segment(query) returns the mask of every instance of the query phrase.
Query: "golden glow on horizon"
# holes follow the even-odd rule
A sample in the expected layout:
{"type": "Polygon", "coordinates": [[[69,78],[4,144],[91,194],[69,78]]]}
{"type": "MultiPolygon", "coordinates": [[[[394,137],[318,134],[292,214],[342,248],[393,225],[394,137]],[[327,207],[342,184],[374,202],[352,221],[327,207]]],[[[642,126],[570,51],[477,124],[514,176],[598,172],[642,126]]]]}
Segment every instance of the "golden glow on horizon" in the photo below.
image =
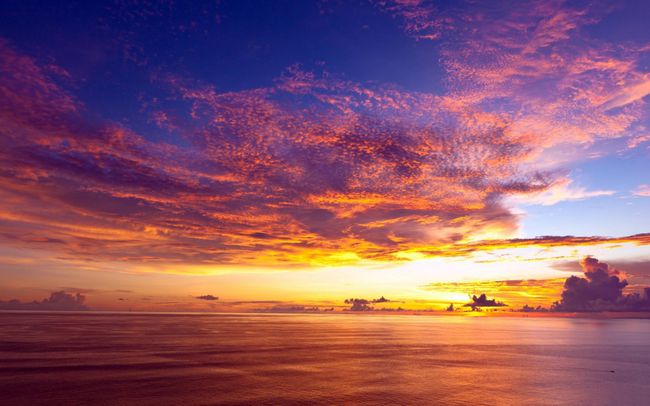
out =
{"type": "MultiPolygon", "coordinates": [[[[650,247],[646,178],[650,82],[646,64],[650,48],[642,37],[623,42],[607,30],[591,30],[612,11],[590,4],[539,1],[476,5],[473,1],[435,10],[418,1],[386,1],[361,5],[365,18],[394,22],[389,32],[369,24],[362,29],[404,34],[381,52],[405,57],[388,67],[354,40],[358,60],[338,53],[341,44],[328,42],[332,61],[318,61],[286,41],[279,45],[293,60],[264,53],[270,63],[254,65],[264,70],[245,75],[254,54],[271,51],[276,35],[266,35],[264,44],[211,41],[225,25],[215,24],[179,34],[177,16],[159,20],[158,32],[141,31],[150,18],[123,5],[132,19],[126,28],[117,20],[86,36],[93,49],[103,50],[101,58],[68,54],[69,27],[56,21],[55,48],[34,43],[15,26],[0,38],[0,265],[4,278],[0,300],[44,298],[50,290],[84,293],[104,308],[242,310],[313,306],[343,309],[345,298],[391,298],[377,306],[425,309],[465,304],[471,294],[486,293],[513,306],[547,304],[557,300],[562,280],[576,271],[577,260],[590,254],[607,261],[649,261],[650,247]],[[162,50],[143,38],[171,33],[178,44],[162,50]],[[120,66],[112,86],[98,73],[120,66]],[[227,50],[232,66],[211,58],[227,50]],[[611,222],[597,217],[605,209],[616,214],[611,222]],[[584,209],[591,218],[572,219],[584,209]],[[336,71],[354,65],[356,72],[336,71]],[[551,236],[532,237],[549,229],[551,236]]],[[[644,279],[630,272],[630,284],[644,279]]],[[[318,19],[341,17],[334,11],[318,19]]]]}

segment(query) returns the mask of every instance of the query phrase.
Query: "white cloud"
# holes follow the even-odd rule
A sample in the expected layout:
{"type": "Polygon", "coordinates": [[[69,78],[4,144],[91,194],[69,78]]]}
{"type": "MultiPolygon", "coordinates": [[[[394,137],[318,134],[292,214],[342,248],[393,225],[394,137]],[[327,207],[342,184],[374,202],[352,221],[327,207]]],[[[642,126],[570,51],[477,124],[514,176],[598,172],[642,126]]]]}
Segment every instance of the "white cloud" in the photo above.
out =
{"type": "Polygon", "coordinates": [[[511,198],[511,201],[516,204],[531,205],[537,205],[550,206],[565,201],[573,201],[582,200],[595,197],[604,196],[612,196],[616,191],[608,190],[598,190],[590,191],[585,189],[584,187],[572,185],[572,180],[567,178],[563,178],[552,185],[546,190],[539,192],[518,195],[511,198]]]}

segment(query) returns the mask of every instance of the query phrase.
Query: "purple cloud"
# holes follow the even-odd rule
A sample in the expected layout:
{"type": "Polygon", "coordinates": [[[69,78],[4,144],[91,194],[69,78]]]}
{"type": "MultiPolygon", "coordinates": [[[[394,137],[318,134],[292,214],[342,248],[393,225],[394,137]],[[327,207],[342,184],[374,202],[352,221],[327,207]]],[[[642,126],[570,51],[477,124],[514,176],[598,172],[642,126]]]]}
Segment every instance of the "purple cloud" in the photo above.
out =
{"type": "Polygon", "coordinates": [[[624,295],[623,291],[628,284],[627,280],[623,279],[620,271],[592,257],[586,257],[580,263],[584,273],[584,277],[570,276],[565,282],[561,300],[555,304],[554,309],[560,311],[601,311],[605,310],[620,311],[645,311],[650,310],[650,288],[645,288],[643,295],[636,293],[624,295]]]}
{"type": "Polygon", "coordinates": [[[75,311],[88,310],[88,307],[84,304],[85,300],[85,296],[79,293],[73,294],[67,293],[64,291],[51,292],[49,299],[48,297],[40,301],[22,302],[16,299],[5,301],[0,301],[0,309],[5,310],[38,310],[75,311]]]}

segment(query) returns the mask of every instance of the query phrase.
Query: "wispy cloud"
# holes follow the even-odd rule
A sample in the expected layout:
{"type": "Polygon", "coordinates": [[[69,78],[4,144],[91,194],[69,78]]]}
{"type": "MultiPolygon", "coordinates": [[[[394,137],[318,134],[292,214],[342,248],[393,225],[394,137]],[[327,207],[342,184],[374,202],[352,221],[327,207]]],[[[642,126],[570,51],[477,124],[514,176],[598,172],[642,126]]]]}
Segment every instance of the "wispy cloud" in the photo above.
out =
{"type": "Polygon", "coordinates": [[[650,75],[645,75],[634,83],[631,84],[624,87],[617,92],[607,101],[602,105],[607,110],[621,107],[641,99],[650,94],[650,75]]]}
{"type": "Polygon", "coordinates": [[[650,185],[642,184],[644,185],[640,185],[632,192],[634,196],[646,197],[650,197],[650,185]]]}
{"type": "Polygon", "coordinates": [[[512,201],[519,204],[551,206],[564,201],[571,201],[582,200],[595,197],[610,196],[616,193],[611,190],[588,190],[584,187],[572,185],[572,181],[567,178],[561,178],[553,183],[546,189],[541,191],[534,191],[530,193],[513,196],[512,201]]]}
{"type": "MultiPolygon", "coordinates": [[[[647,116],[646,109],[634,102],[648,94],[648,79],[639,62],[648,49],[644,43],[622,45],[592,38],[585,32],[584,27],[598,23],[609,9],[595,5],[573,5],[563,1],[537,1],[529,2],[505,1],[480,4],[473,2],[458,2],[426,17],[445,27],[438,39],[443,55],[441,62],[447,67],[450,91],[447,101],[449,106],[476,116],[478,112],[485,118],[507,120],[511,123],[508,134],[512,137],[525,137],[533,149],[532,154],[551,161],[552,146],[559,144],[588,144],[600,139],[634,136],[633,124],[647,116]]],[[[401,2],[386,2],[393,6],[384,9],[407,21],[417,22],[429,7],[423,2],[405,2],[408,8],[420,8],[424,11],[406,14],[393,11],[405,7],[401,2]]]]}

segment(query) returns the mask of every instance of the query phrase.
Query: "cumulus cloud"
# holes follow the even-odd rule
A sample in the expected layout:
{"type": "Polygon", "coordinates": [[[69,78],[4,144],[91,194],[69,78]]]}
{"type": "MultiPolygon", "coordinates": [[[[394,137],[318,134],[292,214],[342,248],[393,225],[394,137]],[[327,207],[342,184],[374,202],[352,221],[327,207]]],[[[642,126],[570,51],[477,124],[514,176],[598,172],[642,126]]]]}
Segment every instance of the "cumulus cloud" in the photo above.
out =
{"type": "Polygon", "coordinates": [[[572,276],[566,280],[560,304],[563,309],[572,310],[589,310],[601,305],[609,304],[614,305],[622,296],[622,292],[627,284],[627,280],[620,280],[618,271],[610,267],[605,263],[601,263],[595,258],[587,257],[581,263],[584,272],[585,278],[572,276]]]}
{"type": "Polygon", "coordinates": [[[344,303],[351,305],[349,310],[354,311],[370,311],[375,309],[371,304],[380,303],[386,303],[392,301],[382,296],[376,299],[371,299],[353,298],[345,299],[344,303]]]}
{"type": "Polygon", "coordinates": [[[22,302],[16,299],[5,301],[0,301],[0,309],[5,310],[58,310],[56,311],[64,310],[73,311],[88,310],[88,307],[84,304],[85,300],[85,296],[79,293],[73,294],[67,293],[64,291],[51,292],[49,299],[48,297],[40,301],[22,302]]]}
{"type": "Polygon", "coordinates": [[[580,263],[585,277],[572,276],[566,279],[560,301],[554,306],[554,310],[563,311],[603,311],[607,310],[620,311],[650,310],[650,288],[645,288],[643,296],[637,293],[625,295],[623,292],[628,283],[621,272],[615,268],[592,257],[586,257],[580,263]]]}
{"type": "Polygon", "coordinates": [[[471,301],[463,306],[467,307],[471,307],[473,309],[483,307],[500,307],[507,306],[505,303],[497,301],[496,299],[488,299],[485,293],[478,296],[472,294],[471,301]]]}

